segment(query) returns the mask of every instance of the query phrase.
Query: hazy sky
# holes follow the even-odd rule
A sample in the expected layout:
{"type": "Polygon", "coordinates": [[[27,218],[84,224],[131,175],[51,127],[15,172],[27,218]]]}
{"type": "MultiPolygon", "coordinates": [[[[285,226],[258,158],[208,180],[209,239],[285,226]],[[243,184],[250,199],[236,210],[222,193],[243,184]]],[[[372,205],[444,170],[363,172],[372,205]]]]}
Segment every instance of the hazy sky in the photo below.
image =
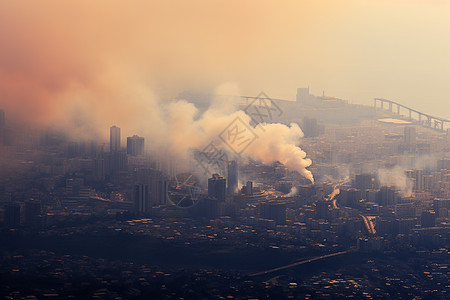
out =
{"type": "Polygon", "coordinates": [[[0,106],[10,111],[23,111],[26,116],[40,121],[51,119],[73,108],[73,102],[91,112],[92,116],[105,115],[112,116],[110,122],[124,114],[123,106],[129,105],[129,99],[141,94],[142,86],[149,89],[144,94],[160,98],[173,96],[186,89],[212,89],[225,82],[236,83],[243,95],[256,95],[262,90],[272,97],[294,99],[296,88],[309,86],[314,94],[321,94],[324,89],[326,94],[343,98],[355,103],[371,104],[374,97],[388,98],[439,116],[450,118],[450,85],[446,82],[450,77],[450,2],[441,0],[377,0],[249,1],[236,0],[146,1],[14,1],[0,0],[0,106]]]}

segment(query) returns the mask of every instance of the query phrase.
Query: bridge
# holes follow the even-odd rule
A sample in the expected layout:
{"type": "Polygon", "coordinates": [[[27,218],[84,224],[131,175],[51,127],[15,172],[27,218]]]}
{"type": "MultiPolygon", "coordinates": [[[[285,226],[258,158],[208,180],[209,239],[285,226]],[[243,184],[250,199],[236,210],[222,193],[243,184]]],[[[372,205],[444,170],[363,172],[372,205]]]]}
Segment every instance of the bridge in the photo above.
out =
{"type": "Polygon", "coordinates": [[[393,114],[402,117],[406,117],[400,113],[405,110],[407,114],[406,116],[407,120],[408,120],[425,127],[440,131],[445,131],[445,123],[450,122],[450,120],[444,119],[439,117],[435,117],[421,112],[396,102],[390,100],[379,98],[374,98],[374,108],[381,108],[381,110],[386,110],[393,114]]]}
{"type": "Polygon", "coordinates": [[[301,265],[310,263],[316,261],[332,257],[350,253],[355,251],[356,250],[352,248],[352,249],[324,255],[308,259],[283,266],[264,271],[248,275],[251,277],[255,277],[265,275],[276,272],[295,267],[301,265]]]}

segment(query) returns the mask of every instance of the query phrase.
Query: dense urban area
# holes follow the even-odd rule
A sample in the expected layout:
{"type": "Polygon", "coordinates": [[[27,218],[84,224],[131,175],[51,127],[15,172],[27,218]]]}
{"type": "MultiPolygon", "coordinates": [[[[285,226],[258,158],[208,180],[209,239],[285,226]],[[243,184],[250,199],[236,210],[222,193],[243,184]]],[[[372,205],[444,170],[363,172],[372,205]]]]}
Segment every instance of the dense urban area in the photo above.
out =
{"type": "MultiPolygon", "coordinates": [[[[253,122],[250,131],[267,123],[298,123],[304,134],[299,146],[313,162],[308,169],[314,175],[314,182],[278,161],[268,164],[242,157],[231,140],[224,142],[232,149],[218,149],[213,144],[193,150],[190,170],[181,172],[176,168],[178,163],[150,150],[152,141],[138,135],[123,138],[120,127],[111,124],[110,135],[97,140],[72,138],[56,128],[42,130],[9,121],[7,110],[0,110],[0,199],[1,203],[0,262],[0,295],[5,299],[56,299],[61,298],[106,299],[337,299],[349,297],[371,299],[448,299],[450,291],[449,255],[450,237],[450,133],[442,126],[432,126],[426,119],[416,120],[410,115],[396,114],[394,109],[349,104],[338,98],[311,95],[308,88],[299,88],[295,102],[267,98],[243,98],[239,106],[250,116],[254,107],[267,111],[253,122]]],[[[182,97],[193,103],[201,110],[207,108],[208,97],[185,93],[182,97]]]]}

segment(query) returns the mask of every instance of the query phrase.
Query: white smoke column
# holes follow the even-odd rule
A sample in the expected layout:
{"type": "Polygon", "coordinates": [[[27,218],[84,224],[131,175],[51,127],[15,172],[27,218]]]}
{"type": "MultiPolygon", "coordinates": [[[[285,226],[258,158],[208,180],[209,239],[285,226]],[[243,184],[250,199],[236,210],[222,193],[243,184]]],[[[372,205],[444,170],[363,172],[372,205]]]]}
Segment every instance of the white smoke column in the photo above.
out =
{"type": "Polygon", "coordinates": [[[172,161],[176,160],[178,169],[180,170],[187,170],[192,149],[202,150],[213,142],[215,146],[223,148],[227,150],[225,145],[222,144],[218,136],[234,119],[238,117],[248,124],[251,120],[243,111],[231,112],[230,108],[215,104],[200,116],[198,109],[193,104],[183,100],[178,100],[165,105],[160,104],[152,108],[153,114],[157,116],[160,121],[156,126],[150,124],[149,129],[145,137],[149,139],[153,152],[159,152],[164,159],[172,161]]]}
{"type": "Polygon", "coordinates": [[[307,179],[314,183],[314,179],[312,173],[307,169],[312,163],[311,159],[306,158],[306,153],[298,146],[303,135],[303,133],[298,125],[292,122],[289,126],[277,123],[270,124],[260,125],[256,127],[256,131],[258,138],[246,149],[245,153],[251,157],[265,164],[269,164],[278,161],[285,165],[289,170],[298,172],[307,179]]]}
{"type": "Polygon", "coordinates": [[[406,176],[405,171],[402,167],[398,166],[390,169],[383,168],[378,170],[378,179],[381,186],[394,186],[406,195],[411,195],[412,193],[413,183],[411,179],[406,176]]]}
{"type": "Polygon", "coordinates": [[[298,191],[298,190],[294,185],[290,190],[290,192],[284,196],[288,197],[291,197],[297,195],[298,191]]]}
{"type": "MultiPolygon", "coordinates": [[[[170,159],[177,158],[180,162],[180,167],[187,167],[189,158],[189,150],[195,148],[201,150],[205,148],[209,143],[214,142],[216,146],[232,152],[218,137],[221,132],[238,117],[250,128],[251,118],[242,111],[236,111],[231,113],[228,105],[221,106],[216,104],[201,115],[193,104],[180,100],[169,104],[161,108],[153,108],[160,111],[159,118],[164,121],[162,126],[153,129],[161,136],[161,132],[165,133],[163,139],[152,139],[159,148],[164,150],[166,155],[170,159]]],[[[258,136],[242,154],[253,159],[265,164],[269,164],[278,161],[285,165],[290,171],[297,171],[311,182],[315,181],[310,171],[305,169],[311,165],[311,160],[306,158],[306,153],[297,146],[304,135],[297,124],[293,123],[288,126],[276,123],[258,126],[252,129],[258,136]]],[[[232,100],[224,98],[224,101],[232,100]]],[[[152,136],[155,137],[155,131],[152,136]]]]}

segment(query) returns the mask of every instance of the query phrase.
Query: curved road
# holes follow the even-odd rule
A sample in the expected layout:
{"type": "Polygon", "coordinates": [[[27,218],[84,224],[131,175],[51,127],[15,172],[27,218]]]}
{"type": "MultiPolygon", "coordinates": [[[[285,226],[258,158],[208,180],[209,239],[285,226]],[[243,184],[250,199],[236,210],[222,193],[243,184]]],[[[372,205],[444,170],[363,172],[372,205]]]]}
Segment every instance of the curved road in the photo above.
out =
{"type": "Polygon", "coordinates": [[[336,256],[346,254],[350,252],[354,251],[354,249],[350,249],[348,250],[347,250],[335,253],[324,255],[317,257],[305,260],[287,265],[279,267],[264,271],[256,273],[250,275],[248,276],[254,277],[268,274],[282,270],[288,269],[294,267],[304,264],[305,264],[322,259],[336,256]]]}

